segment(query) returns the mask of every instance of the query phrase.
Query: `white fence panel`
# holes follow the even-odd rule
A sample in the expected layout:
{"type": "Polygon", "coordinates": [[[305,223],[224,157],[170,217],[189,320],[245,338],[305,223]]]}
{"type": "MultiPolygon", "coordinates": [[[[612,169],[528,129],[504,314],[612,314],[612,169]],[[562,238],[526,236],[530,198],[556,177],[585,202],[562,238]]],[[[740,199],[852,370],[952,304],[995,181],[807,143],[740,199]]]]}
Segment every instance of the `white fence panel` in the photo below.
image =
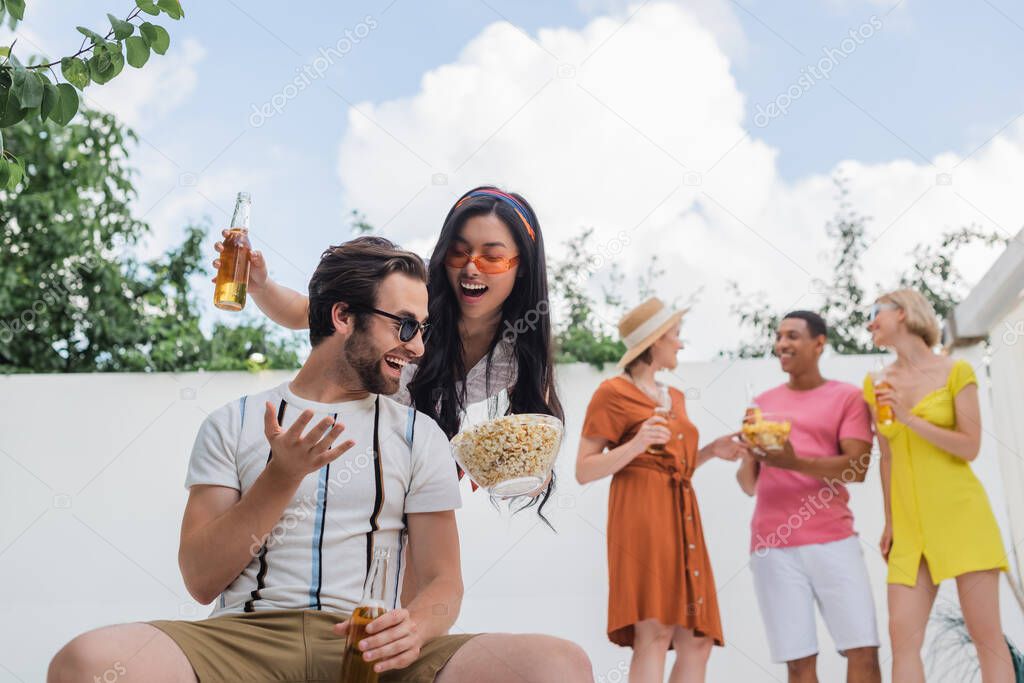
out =
{"type": "MultiPolygon", "coordinates": [[[[180,518],[186,496],[182,484],[192,439],[207,413],[226,402],[288,379],[286,373],[194,373],[172,374],[35,375],[0,377],[0,585],[6,587],[0,622],[0,681],[43,681],[48,660],[61,645],[82,630],[116,622],[162,618],[202,618],[209,610],[189,599],[179,575],[176,556],[180,518]]],[[[574,365],[559,367],[558,379],[567,414],[567,437],[557,468],[560,486],[549,507],[556,534],[541,525],[531,510],[511,517],[497,513],[481,493],[471,494],[464,483],[464,506],[459,515],[466,596],[457,631],[538,631],[571,638],[590,653],[598,681],[624,681],[631,651],[611,645],[605,637],[607,586],[605,531],[608,480],[581,488],[573,478],[573,465],[584,409],[596,385],[613,371],[574,365]]],[[[733,464],[713,461],[697,472],[695,483],[719,590],[727,647],[712,654],[709,681],[784,681],[785,669],[770,662],[748,568],[749,520],[754,504],[736,486],[733,464]]],[[[747,382],[762,390],[785,380],[774,359],[685,363],[668,379],[687,393],[689,412],[705,439],[735,430],[744,405],[747,382]]],[[[1014,413],[1019,403],[1023,344],[1012,348],[1016,365],[1006,365],[998,353],[992,367],[1007,380],[982,393],[986,433],[982,455],[974,466],[989,493],[1004,532],[1009,532],[1004,476],[1016,519],[1021,519],[1019,492],[1024,479],[1018,460],[1001,472],[996,447],[1016,454],[1024,440],[1021,420],[1014,413]]],[[[864,484],[851,486],[852,503],[873,583],[881,633],[886,643],[885,568],[876,548],[884,520],[877,468],[873,468],[864,484]]],[[[831,356],[823,360],[825,375],[858,384],[873,362],[871,358],[831,356]]],[[[821,626],[820,680],[843,680],[845,664],[821,626]]],[[[1007,632],[1024,643],[1024,626],[1016,603],[1006,590],[1003,601],[1007,632]]],[[[940,601],[957,601],[951,584],[940,593],[940,601]]],[[[889,648],[882,645],[883,670],[888,668],[889,648]]],[[[980,371],[980,357],[969,358],[980,371]]]]}

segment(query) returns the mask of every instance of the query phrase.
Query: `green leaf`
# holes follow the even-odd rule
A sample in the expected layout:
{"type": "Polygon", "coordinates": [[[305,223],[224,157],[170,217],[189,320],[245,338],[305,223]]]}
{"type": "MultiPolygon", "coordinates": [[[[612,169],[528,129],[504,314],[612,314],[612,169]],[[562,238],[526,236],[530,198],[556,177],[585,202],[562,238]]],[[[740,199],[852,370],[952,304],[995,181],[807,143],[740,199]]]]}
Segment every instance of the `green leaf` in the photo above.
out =
{"type": "Polygon", "coordinates": [[[92,56],[89,61],[92,63],[94,62],[98,69],[102,71],[108,71],[112,65],[112,59],[110,54],[108,54],[105,44],[97,45],[92,56]]]}
{"type": "Polygon", "coordinates": [[[159,9],[153,0],[136,0],[136,5],[141,11],[154,16],[158,15],[160,11],[159,9]]]}
{"type": "Polygon", "coordinates": [[[105,84],[118,75],[124,67],[124,57],[121,51],[121,45],[117,43],[106,43],[96,47],[93,56],[89,60],[89,70],[92,80],[98,84],[105,84]]]}
{"type": "Polygon", "coordinates": [[[10,169],[11,165],[6,158],[0,158],[0,188],[6,188],[11,177],[11,173],[10,169]]]}
{"type": "Polygon", "coordinates": [[[32,72],[23,69],[15,71],[11,88],[16,94],[23,108],[32,109],[40,106],[42,99],[42,84],[32,72]]]}
{"type": "Polygon", "coordinates": [[[0,46],[0,57],[5,57],[9,55],[10,53],[10,47],[8,46],[0,46]]]}
{"type": "Polygon", "coordinates": [[[52,84],[48,82],[44,86],[42,100],[40,107],[40,117],[44,120],[50,117],[60,99],[59,90],[52,84]]]}
{"type": "Polygon", "coordinates": [[[180,4],[179,0],[157,0],[158,7],[166,13],[172,19],[177,20],[183,17],[184,13],[180,4]]]}
{"type": "Polygon", "coordinates": [[[70,122],[77,112],[79,107],[79,98],[76,90],[72,85],[65,83],[61,83],[56,86],[59,92],[59,100],[57,105],[50,117],[61,126],[65,126],[70,122]]]}
{"type": "Polygon", "coordinates": [[[39,82],[42,89],[42,93],[40,99],[40,105],[36,109],[42,121],[46,120],[47,116],[42,114],[42,105],[47,96],[46,91],[47,87],[54,87],[45,71],[41,70],[34,70],[32,73],[39,82]]]}
{"type": "Polygon", "coordinates": [[[90,83],[89,68],[84,60],[77,58],[68,57],[61,60],[61,68],[62,74],[67,81],[80,89],[84,89],[90,83]]]}
{"type": "Polygon", "coordinates": [[[107,15],[113,30],[113,36],[115,40],[122,40],[133,34],[134,30],[134,25],[126,21],[120,19],[109,13],[107,15]]]}
{"type": "Polygon", "coordinates": [[[8,161],[8,167],[10,176],[6,186],[8,190],[14,190],[24,177],[24,169],[18,160],[8,161]]]}
{"type": "Polygon", "coordinates": [[[83,35],[92,40],[94,45],[99,45],[105,43],[105,38],[102,36],[82,26],[77,26],[76,30],[83,35]]]}
{"type": "Polygon", "coordinates": [[[123,45],[120,43],[107,43],[107,53],[110,55],[112,64],[112,73],[111,78],[115,77],[123,70],[125,63],[125,58],[123,52],[123,45]]]}
{"type": "Polygon", "coordinates": [[[25,5],[25,0],[6,0],[6,6],[7,10],[16,20],[20,21],[24,19],[25,5]]]}
{"type": "Polygon", "coordinates": [[[109,74],[111,66],[111,61],[109,56],[97,50],[88,60],[89,75],[92,82],[100,85],[104,84],[110,80],[109,74]]]}
{"type": "Polygon", "coordinates": [[[165,54],[169,46],[170,39],[167,31],[160,26],[146,22],[141,25],[140,30],[142,36],[151,49],[161,55],[165,54]]]}
{"type": "Polygon", "coordinates": [[[128,64],[135,68],[141,68],[148,61],[150,54],[150,50],[144,39],[138,36],[131,36],[126,40],[127,56],[127,60],[128,64]]]}
{"type": "Polygon", "coordinates": [[[19,122],[24,118],[26,113],[21,104],[13,88],[7,88],[5,89],[0,89],[0,128],[7,128],[19,122]]]}

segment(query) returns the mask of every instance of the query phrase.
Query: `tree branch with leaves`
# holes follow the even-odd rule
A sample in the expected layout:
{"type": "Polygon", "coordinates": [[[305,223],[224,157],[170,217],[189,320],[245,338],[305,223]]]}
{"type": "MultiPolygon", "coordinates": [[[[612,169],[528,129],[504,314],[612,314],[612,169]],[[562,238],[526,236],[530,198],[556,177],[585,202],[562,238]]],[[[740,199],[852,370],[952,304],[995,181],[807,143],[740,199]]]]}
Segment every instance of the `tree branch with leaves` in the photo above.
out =
{"type": "MultiPolygon", "coordinates": [[[[76,29],[85,37],[75,53],[55,61],[24,64],[14,55],[17,39],[9,46],[0,46],[0,188],[13,190],[26,179],[26,161],[12,154],[4,143],[4,132],[25,119],[36,118],[43,122],[50,121],[60,126],[67,126],[78,112],[80,104],[79,92],[91,84],[103,85],[121,73],[126,62],[134,68],[143,68],[153,51],[163,56],[169,48],[170,37],[166,29],[157,24],[142,20],[143,14],[155,17],[163,14],[174,20],[182,19],[184,14],[179,0],[136,0],[135,6],[123,20],[108,13],[109,29],[103,34],[81,26],[76,29]],[[62,75],[58,77],[54,69],[58,64],[62,75]]],[[[0,26],[6,20],[13,29],[25,16],[25,0],[0,0],[0,26]]]]}

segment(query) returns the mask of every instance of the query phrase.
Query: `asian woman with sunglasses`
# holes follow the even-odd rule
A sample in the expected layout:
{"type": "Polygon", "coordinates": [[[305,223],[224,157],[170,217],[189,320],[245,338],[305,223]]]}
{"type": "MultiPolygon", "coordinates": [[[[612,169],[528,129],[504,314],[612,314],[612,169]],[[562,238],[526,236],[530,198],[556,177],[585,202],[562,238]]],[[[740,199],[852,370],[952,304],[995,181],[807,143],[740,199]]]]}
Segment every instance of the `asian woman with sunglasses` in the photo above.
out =
{"type": "MultiPolygon", "coordinates": [[[[541,230],[534,210],[521,195],[504,192],[493,186],[480,186],[463,194],[449,211],[428,264],[429,323],[402,319],[392,312],[372,311],[393,319],[401,335],[424,331],[425,355],[402,368],[402,388],[392,398],[414,406],[437,421],[450,439],[458,432],[469,406],[485,403],[488,417],[521,413],[542,413],[565,419],[555,387],[545,252],[541,230]],[[537,323],[526,326],[515,324],[533,311],[537,323]]],[[[252,251],[249,293],[265,315],[284,327],[301,330],[308,326],[308,297],[272,281],[262,254],[252,251]]],[[[554,488],[553,482],[532,497],[540,515],[554,488]]]]}

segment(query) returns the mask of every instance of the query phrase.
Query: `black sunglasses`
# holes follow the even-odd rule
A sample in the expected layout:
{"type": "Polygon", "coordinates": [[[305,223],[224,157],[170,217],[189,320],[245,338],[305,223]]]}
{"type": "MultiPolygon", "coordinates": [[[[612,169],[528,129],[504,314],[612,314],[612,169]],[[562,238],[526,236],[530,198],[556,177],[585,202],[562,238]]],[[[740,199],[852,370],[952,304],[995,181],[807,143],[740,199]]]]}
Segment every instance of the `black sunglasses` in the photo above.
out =
{"type": "Polygon", "coordinates": [[[399,323],[399,340],[404,343],[411,341],[415,337],[418,331],[422,336],[423,342],[426,342],[430,332],[430,323],[426,322],[422,323],[412,317],[405,317],[399,316],[371,307],[361,307],[355,310],[363,310],[374,313],[395,321],[399,323]]]}

